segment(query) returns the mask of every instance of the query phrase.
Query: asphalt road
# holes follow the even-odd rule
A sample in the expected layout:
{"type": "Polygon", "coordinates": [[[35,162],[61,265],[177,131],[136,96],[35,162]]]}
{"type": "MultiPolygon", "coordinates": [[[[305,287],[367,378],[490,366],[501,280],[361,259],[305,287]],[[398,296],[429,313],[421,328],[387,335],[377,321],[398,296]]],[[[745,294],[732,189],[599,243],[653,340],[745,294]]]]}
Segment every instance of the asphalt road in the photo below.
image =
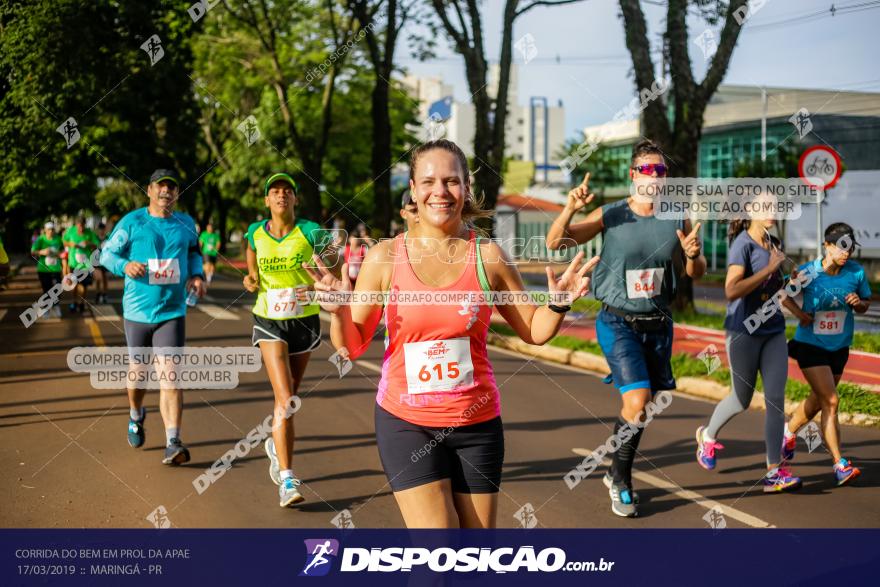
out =
{"type": "MultiPolygon", "coordinates": [[[[268,461],[260,446],[235,459],[232,468],[199,495],[192,482],[271,413],[273,395],[263,372],[243,373],[236,389],[186,391],[182,438],[192,452],[193,462],[173,469],[160,464],[164,440],[155,391],[148,394],[147,444],[140,450],[126,445],[127,401],[123,390],[93,389],[86,374],[72,372],[67,365],[67,351],[76,346],[124,346],[118,279],[111,282],[111,305],[93,308],[84,315],[42,320],[25,329],[17,315],[41,295],[34,273],[26,269],[0,297],[0,466],[5,473],[0,478],[0,527],[151,527],[155,519],[167,519],[175,527],[332,527],[344,519],[356,527],[402,527],[402,520],[383,474],[374,440],[373,407],[383,347],[379,339],[342,379],[328,359],[333,351],[326,336],[312,358],[301,391],[302,407],[295,417],[297,436],[293,469],[304,481],[305,504],[295,509],[278,508],[276,488],[267,477],[268,461]]],[[[843,426],[844,453],[864,470],[855,486],[839,488],[833,486],[830,457],[820,448],[810,454],[801,441],[793,470],[805,480],[803,490],[791,495],[764,495],[759,484],[763,471],[763,412],[749,411],[730,423],[720,439],[726,444],[715,473],[704,472],[694,461],[694,429],[708,419],[714,404],[678,395],[645,432],[636,466],[635,486],[641,497],[640,518],[628,520],[613,516],[599,470],[570,490],[562,478],[589,452],[607,441],[620,406],[616,391],[592,374],[496,350],[490,353],[501,392],[506,448],[498,526],[519,527],[524,519],[541,527],[708,527],[707,514],[719,504],[714,523],[731,527],[877,527],[880,523],[880,430],[843,426]]],[[[214,283],[208,299],[186,317],[189,346],[248,346],[251,338],[250,298],[235,281],[223,277],[214,283]]]]}

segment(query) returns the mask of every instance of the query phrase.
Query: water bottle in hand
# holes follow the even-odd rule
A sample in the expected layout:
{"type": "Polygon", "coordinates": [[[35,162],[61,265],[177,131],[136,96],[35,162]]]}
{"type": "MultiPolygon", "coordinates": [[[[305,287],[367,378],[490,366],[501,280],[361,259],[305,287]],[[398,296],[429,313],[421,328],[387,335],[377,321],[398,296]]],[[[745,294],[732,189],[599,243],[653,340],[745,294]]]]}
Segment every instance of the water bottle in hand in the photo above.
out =
{"type": "Polygon", "coordinates": [[[195,307],[198,301],[197,288],[193,287],[189,290],[188,295],[185,301],[186,305],[190,307],[195,307]]]}

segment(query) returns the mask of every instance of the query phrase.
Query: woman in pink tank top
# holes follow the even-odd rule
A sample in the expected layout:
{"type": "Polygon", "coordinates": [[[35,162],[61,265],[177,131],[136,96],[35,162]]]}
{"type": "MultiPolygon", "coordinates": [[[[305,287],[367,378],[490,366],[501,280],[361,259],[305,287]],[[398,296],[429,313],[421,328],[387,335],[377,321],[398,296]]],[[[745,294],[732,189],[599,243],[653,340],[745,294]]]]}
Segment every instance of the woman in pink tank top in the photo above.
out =
{"type": "MultiPolygon", "coordinates": [[[[470,222],[490,216],[472,194],[466,157],[459,147],[446,139],[426,143],[414,149],[410,164],[410,188],[419,218],[410,231],[372,247],[362,265],[352,304],[321,303],[332,314],[331,338],[335,347],[354,360],[367,349],[383,316],[389,334],[375,408],[376,435],[380,458],[407,527],[440,528],[495,528],[504,449],[499,395],[486,345],[493,300],[500,314],[526,343],[544,344],[556,334],[570,305],[536,307],[527,294],[518,270],[497,244],[477,237],[470,222]],[[385,293],[387,304],[361,302],[365,293],[385,293]]],[[[578,253],[560,279],[548,268],[548,290],[571,301],[586,294],[590,282],[586,275],[598,261],[598,256],[583,264],[583,253],[578,253]]],[[[352,291],[346,267],[342,268],[342,280],[333,275],[315,258],[316,268],[310,268],[317,291],[343,294],[352,291]]]]}

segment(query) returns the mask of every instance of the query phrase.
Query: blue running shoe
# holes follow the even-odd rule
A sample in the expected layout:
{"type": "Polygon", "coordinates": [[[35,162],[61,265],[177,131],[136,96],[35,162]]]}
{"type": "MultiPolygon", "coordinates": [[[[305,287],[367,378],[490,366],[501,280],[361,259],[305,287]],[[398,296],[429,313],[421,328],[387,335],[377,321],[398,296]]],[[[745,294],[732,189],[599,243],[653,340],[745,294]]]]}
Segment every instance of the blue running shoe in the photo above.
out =
{"type": "Polygon", "coordinates": [[[129,445],[134,448],[139,448],[145,443],[145,430],[144,426],[146,415],[146,411],[144,408],[142,418],[139,420],[129,419],[128,430],[127,436],[129,445]]]}
{"type": "Polygon", "coordinates": [[[857,478],[861,472],[858,468],[854,466],[845,458],[841,458],[839,462],[834,465],[834,469],[837,485],[842,486],[857,478]]]}
{"type": "Polygon", "coordinates": [[[632,490],[624,485],[612,484],[609,493],[611,500],[612,512],[618,516],[631,518],[638,516],[636,505],[632,495],[632,490]]]}
{"type": "Polygon", "coordinates": [[[301,484],[301,481],[295,478],[287,477],[281,481],[279,488],[279,503],[280,507],[286,507],[297,504],[305,500],[304,498],[298,490],[298,488],[301,484]]]}
{"type": "MultiPolygon", "coordinates": [[[[603,479],[603,483],[606,487],[610,489],[613,483],[613,478],[609,470],[604,476],[603,479]]],[[[635,490],[631,490],[632,500],[633,498],[634,503],[639,504],[639,495],[635,490]]]]}
{"type": "Polygon", "coordinates": [[[163,460],[163,464],[170,465],[179,465],[190,461],[190,454],[187,448],[182,444],[180,440],[176,438],[172,438],[166,448],[163,460]]]}

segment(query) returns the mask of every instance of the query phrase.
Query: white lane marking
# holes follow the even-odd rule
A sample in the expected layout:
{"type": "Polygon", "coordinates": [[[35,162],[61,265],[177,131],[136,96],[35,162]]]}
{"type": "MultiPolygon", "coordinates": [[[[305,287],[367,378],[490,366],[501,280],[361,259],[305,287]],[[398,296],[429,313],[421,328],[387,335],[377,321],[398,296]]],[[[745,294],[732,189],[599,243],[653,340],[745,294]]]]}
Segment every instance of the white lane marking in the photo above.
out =
{"type": "Polygon", "coordinates": [[[725,332],[721,330],[714,329],[692,325],[684,323],[676,323],[675,327],[682,330],[692,330],[696,332],[700,332],[708,335],[712,335],[724,338],[725,332]]]}
{"type": "Polygon", "coordinates": [[[382,370],[381,366],[375,364],[367,361],[360,360],[356,360],[354,365],[362,366],[367,368],[377,373],[381,374],[382,370]]]}
{"type": "Polygon", "coordinates": [[[99,322],[104,321],[118,321],[122,318],[118,315],[114,306],[110,304],[102,304],[100,305],[95,305],[91,307],[95,320],[99,322]]]}
{"type": "MultiPolygon", "coordinates": [[[[708,510],[717,509],[725,516],[739,521],[749,526],[759,528],[768,528],[775,527],[767,522],[733,507],[727,506],[703,496],[696,492],[682,488],[667,480],[645,472],[633,470],[632,475],[638,480],[664,490],[680,498],[691,501],[708,510]]],[[[578,455],[587,457],[593,453],[589,449],[573,448],[572,452],[578,455]]],[[[610,459],[603,459],[603,464],[610,464],[610,459]]]]}
{"type": "Polygon", "coordinates": [[[217,305],[208,303],[203,303],[195,306],[195,308],[207,314],[212,318],[216,320],[238,320],[240,319],[238,315],[217,305]]]}
{"type": "Polygon", "coordinates": [[[59,323],[63,320],[60,317],[52,316],[50,312],[48,312],[38,319],[38,323],[59,323]]]}
{"type": "MultiPolygon", "coordinates": [[[[776,527],[763,520],[735,508],[721,504],[690,490],[681,488],[666,480],[648,473],[633,470],[633,476],[643,482],[657,487],[684,499],[690,500],[708,510],[718,507],[722,514],[750,526],[759,528],[776,527]]],[[[548,362],[538,359],[536,361],[552,366],[585,374],[591,373],[591,372],[561,364],[548,362]]],[[[357,364],[379,373],[382,371],[381,366],[367,361],[359,360],[357,364]]],[[[505,349],[495,347],[491,350],[523,358],[521,354],[505,349]]],[[[572,448],[573,452],[581,456],[589,456],[593,453],[587,449],[572,448]]],[[[329,322],[329,317],[322,312],[321,318],[329,322]]],[[[610,459],[605,459],[604,464],[610,464],[610,459]]]]}

